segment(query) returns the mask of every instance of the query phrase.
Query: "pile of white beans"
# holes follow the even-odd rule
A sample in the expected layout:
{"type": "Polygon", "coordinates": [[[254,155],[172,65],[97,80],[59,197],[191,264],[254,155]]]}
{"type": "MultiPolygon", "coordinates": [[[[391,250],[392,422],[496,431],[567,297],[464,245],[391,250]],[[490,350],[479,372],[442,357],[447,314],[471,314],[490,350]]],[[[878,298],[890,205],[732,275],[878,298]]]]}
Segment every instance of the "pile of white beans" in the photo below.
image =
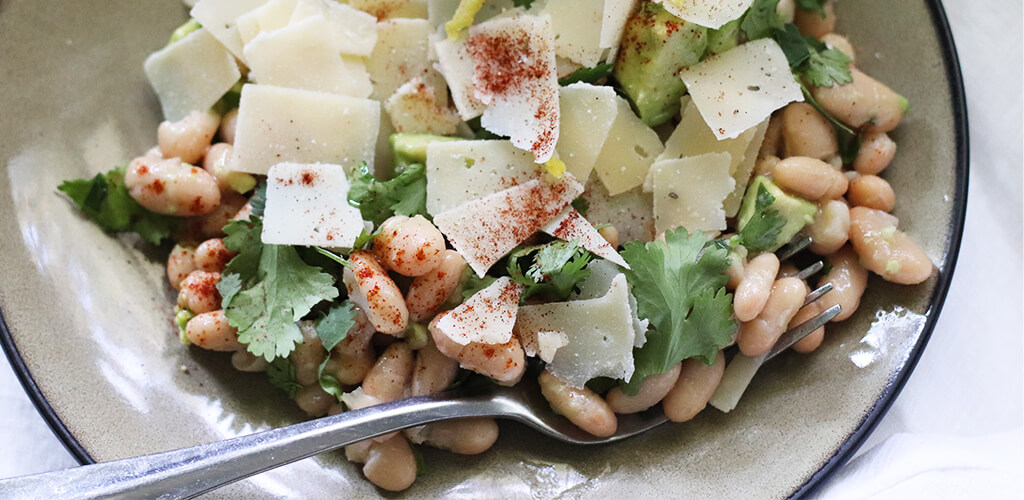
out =
{"type": "MultiPolygon", "coordinates": [[[[807,103],[793,103],[773,115],[756,163],[756,174],[770,176],[782,189],[818,204],[817,216],[804,232],[812,238],[811,251],[827,258],[830,267],[817,284],[831,283],[835,288],[822,299],[803,307],[809,284],[795,277],[796,269],[768,253],[732,261],[727,288],[734,292],[734,314],[740,326],[735,341],[741,353],[752,357],[767,352],[783,332],[837,303],[843,312],[832,321],[843,321],[856,311],[871,271],[894,283],[917,284],[931,276],[932,263],[912,238],[897,229],[898,221],[890,212],[896,203],[893,189],[880,175],[894,157],[896,145],[888,135],[905,114],[897,93],[854,68],[851,85],[811,89],[814,96],[830,114],[859,131],[863,145],[850,170],[843,170],[836,133],[828,120],[807,103]]],[[[442,391],[456,380],[460,367],[488,376],[501,384],[513,385],[522,379],[526,366],[523,348],[515,336],[507,344],[456,343],[432,327],[460,295],[467,262],[448,247],[440,231],[425,218],[396,216],[386,220],[371,249],[353,251],[343,279],[349,295],[360,306],[355,327],[332,349],[325,371],[347,388],[361,388],[363,398],[353,408],[442,391]]],[[[201,348],[232,353],[232,366],[244,372],[265,371],[269,363],[247,352],[226,320],[216,284],[234,253],[225,248],[222,229],[229,220],[249,218],[248,200],[215,175],[231,156],[237,109],[223,115],[195,112],[179,122],[160,124],[157,147],[131,162],[124,180],[134,199],[153,212],[189,218],[166,264],[169,283],[179,291],[177,305],[195,314],[184,328],[190,342],[201,348]]],[[[721,351],[711,366],[692,359],[675,364],[668,372],[645,379],[637,395],[629,396],[616,387],[603,395],[586,388],[573,388],[545,370],[539,377],[540,388],[553,409],[590,434],[607,437],[616,431],[618,414],[636,413],[660,403],[667,416],[676,423],[689,420],[703,410],[722,378],[726,358],[721,351]]],[[[347,446],[346,457],[363,465],[364,476],[383,489],[397,491],[409,487],[416,478],[416,462],[409,443],[424,444],[462,454],[480,454],[496,442],[499,430],[493,419],[482,418],[436,423],[347,446]]],[[[298,406],[312,417],[343,412],[345,407],[319,385],[318,368],[329,356],[310,324],[300,323],[305,339],[290,356],[300,388],[294,397],[298,406]]],[[[825,16],[797,10],[795,20],[802,31],[855,58],[850,42],[832,31],[836,22],[830,1],[825,16]]],[[[812,352],[822,343],[824,326],[793,346],[797,352],[812,352]]],[[[600,232],[614,246],[618,247],[618,231],[611,225],[600,232]]]]}

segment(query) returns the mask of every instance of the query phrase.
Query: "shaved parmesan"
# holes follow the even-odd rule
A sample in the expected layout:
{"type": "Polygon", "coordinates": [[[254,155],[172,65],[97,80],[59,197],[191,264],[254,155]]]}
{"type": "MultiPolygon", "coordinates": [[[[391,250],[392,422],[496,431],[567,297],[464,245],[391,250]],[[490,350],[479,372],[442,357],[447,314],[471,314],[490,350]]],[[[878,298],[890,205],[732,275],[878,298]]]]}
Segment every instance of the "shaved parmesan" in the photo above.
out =
{"type": "Polygon", "coordinates": [[[367,68],[374,86],[372,98],[382,100],[389,98],[403,85],[414,78],[422,78],[424,82],[432,86],[438,104],[447,107],[447,94],[443,79],[431,65],[429,49],[429,37],[433,30],[427,20],[417,19],[395,19],[377,23],[377,42],[367,63],[367,68]]]}
{"type": "Polygon", "coordinates": [[[583,191],[583,187],[571,174],[567,173],[555,183],[550,183],[545,179],[535,179],[491,195],[465,203],[435,216],[434,221],[436,225],[477,274],[481,278],[491,266],[507,253],[536,232],[565,208],[583,191]]]}
{"type": "Polygon", "coordinates": [[[612,48],[613,50],[619,46],[625,25],[630,15],[634,10],[638,0],[604,0],[603,19],[601,27],[600,40],[600,47],[605,48],[612,48]]]}
{"type": "Polygon", "coordinates": [[[487,105],[481,117],[481,126],[492,133],[509,137],[513,144],[534,154],[536,163],[544,163],[553,156],[559,132],[559,92],[553,35],[550,16],[537,16],[522,15],[508,18],[497,18],[470,28],[465,50],[474,61],[473,88],[476,99],[487,105]]]}
{"type": "MultiPolygon", "coordinates": [[[[351,410],[355,410],[377,405],[383,403],[384,401],[365,393],[361,385],[351,392],[342,393],[340,400],[351,410]]],[[[363,443],[372,443],[372,440],[367,440],[363,443]]]]}
{"type": "Polygon", "coordinates": [[[265,174],[272,165],[282,162],[311,163],[319,162],[340,164],[347,170],[365,160],[372,170],[380,116],[379,102],[327,93],[249,84],[242,88],[231,169],[250,173],[265,174]]]}
{"type": "Polygon", "coordinates": [[[617,97],[613,88],[606,86],[597,86],[579,82],[560,89],[560,115],[559,138],[556,148],[559,156],[566,164],[568,171],[579,179],[587,179],[592,171],[618,112],[617,97]]]}
{"type": "Polygon", "coordinates": [[[654,0],[662,4],[667,11],[684,20],[714,29],[718,29],[727,22],[737,19],[753,4],[753,0],[733,0],[729,1],[713,0],[654,0]]]}
{"type": "Polygon", "coordinates": [[[237,21],[240,16],[267,3],[267,0],[200,0],[190,11],[191,17],[195,19],[206,29],[225,47],[238,58],[242,58],[243,44],[239,36],[237,21]]]}
{"type": "Polygon", "coordinates": [[[698,64],[682,70],[680,74],[698,110],[718,139],[734,138],[768,118],[772,112],[794,101],[803,101],[802,92],[791,71],[785,55],[779,45],[773,39],[765,38],[746,43],[723,53],[710,57],[698,64]]]}
{"type": "Polygon", "coordinates": [[[464,346],[472,342],[488,344],[505,344],[511,340],[521,293],[521,286],[517,284],[507,277],[503,277],[481,290],[444,316],[438,318],[432,325],[435,330],[444,334],[455,343],[464,346]]]}
{"type": "Polygon", "coordinates": [[[589,206],[586,212],[586,218],[594,224],[610,224],[615,227],[619,234],[620,242],[627,242],[639,240],[650,241],[655,238],[653,210],[653,199],[650,193],[644,193],[639,186],[633,189],[611,197],[599,179],[592,177],[587,183],[583,198],[589,206]]]}
{"type": "Polygon", "coordinates": [[[558,349],[568,344],[568,337],[564,332],[554,331],[539,331],[537,332],[526,332],[520,340],[526,356],[531,357],[539,357],[547,363],[551,363],[558,349]]]}
{"type": "Polygon", "coordinates": [[[602,32],[605,0],[549,0],[542,12],[551,16],[553,30],[555,37],[555,54],[575,62],[585,67],[591,67],[600,62],[603,51],[600,38],[602,32]]]}
{"type": "Polygon", "coordinates": [[[422,79],[417,77],[400,87],[384,104],[385,109],[389,116],[395,131],[405,133],[422,133],[440,135],[454,135],[461,121],[455,113],[446,106],[437,104],[433,87],[424,83],[422,79]]]}
{"type": "Polygon", "coordinates": [[[180,120],[193,111],[207,111],[240,79],[241,75],[233,56],[206,29],[199,29],[151,55],[145,61],[144,68],[146,75],[159,98],[165,119],[172,122],[180,120]]]}
{"type": "MultiPolygon", "coordinates": [[[[610,289],[616,277],[622,274],[618,266],[607,260],[594,260],[586,267],[590,273],[588,277],[578,284],[578,292],[573,294],[569,299],[573,300],[582,300],[598,298],[604,296],[610,289]]],[[[639,348],[646,343],[646,334],[649,324],[649,320],[639,318],[638,313],[637,302],[630,289],[629,298],[630,311],[635,334],[634,347],[639,348]]]]}
{"type": "Polygon", "coordinates": [[[361,11],[351,6],[332,0],[298,0],[290,23],[296,23],[310,17],[319,16],[325,17],[331,25],[330,33],[340,47],[340,52],[344,54],[365,57],[371,55],[378,39],[377,30],[377,20],[374,16],[361,11]]]}
{"type": "Polygon", "coordinates": [[[266,206],[263,221],[262,241],[266,244],[336,247],[350,248],[364,228],[360,210],[347,202],[349,186],[345,171],[340,165],[279,163],[270,168],[267,179],[266,206]]]}
{"type": "Polygon", "coordinates": [[[558,331],[567,335],[568,343],[558,348],[553,360],[547,365],[547,370],[570,385],[579,388],[594,377],[604,376],[628,381],[634,372],[633,353],[635,337],[629,303],[628,285],[625,276],[620,274],[613,279],[610,289],[601,298],[521,306],[516,319],[515,332],[523,344],[532,343],[539,345],[538,332],[558,331]]]}
{"type": "Polygon", "coordinates": [[[658,155],[663,151],[664,147],[658,135],[635,115],[629,105],[624,99],[616,97],[617,113],[614,121],[595,164],[594,169],[612,196],[642,185],[650,166],[658,155]]]}
{"type": "Polygon", "coordinates": [[[758,152],[766,134],[768,126],[769,119],[765,119],[762,123],[757,126],[744,154],[744,159],[736,168],[732,173],[735,183],[735,187],[733,191],[725,200],[723,206],[727,216],[732,217],[736,216],[741,206],[742,199],[750,180],[755,167],[758,152]]]}
{"type": "Polygon", "coordinates": [[[454,41],[435,35],[432,39],[438,62],[437,69],[444,77],[451,92],[452,100],[461,118],[466,121],[473,119],[481,115],[487,106],[475,97],[473,78],[475,64],[473,57],[469,54],[465,40],[454,41]]]}
{"type": "Polygon", "coordinates": [[[427,196],[426,209],[433,216],[470,201],[487,196],[541,177],[542,171],[533,161],[532,155],[516,148],[507,140],[468,141],[434,142],[427,147],[427,196]]]}
{"type": "Polygon", "coordinates": [[[333,34],[333,27],[323,16],[317,15],[272,32],[260,34],[245,46],[244,53],[251,71],[248,77],[256,83],[339,94],[362,98],[369,97],[372,91],[370,76],[361,60],[352,56],[345,57],[341,56],[342,47],[333,34]]]}
{"type": "MultiPolygon", "coordinates": [[[[447,22],[452,19],[458,7],[460,0],[428,0],[428,18],[432,26],[436,28],[442,26],[447,22]]],[[[479,23],[483,22],[514,8],[514,0],[487,0],[473,18],[474,22],[479,23]]]]}
{"type": "Polygon", "coordinates": [[[428,0],[349,0],[349,5],[355,8],[368,13],[374,16],[379,20],[395,18],[421,18],[426,19],[428,15],[428,0]]]}
{"type": "Polygon", "coordinates": [[[709,400],[709,404],[722,412],[727,413],[734,409],[757,371],[767,358],[767,353],[756,357],[749,357],[737,352],[724,370],[721,381],[709,400]]]}
{"type": "Polygon", "coordinates": [[[578,241],[580,246],[598,256],[602,258],[629,269],[629,266],[616,250],[604,238],[591,223],[574,208],[568,206],[562,213],[542,228],[544,232],[565,241],[578,241]]]}
{"type": "Polygon", "coordinates": [[[239,16],[236,22],[239,37],[243,45],[243,47],[262,33],[269,33],[285,27],[291,22],[298,0],[270,0],[261,6],[239,16]]]}
{"type": "Polygon", "coordinates": [[[655,230],[659,233],[681,226],[692,232],[699,230],[714,233],[726,229],[726,216],[723,207],[724,200],[734,189],[735,183],[729,171],[732,157],[727,153],[709,153],[703,155],[672,160],[662,160],[652,165],[653,175],[655,230]]]}

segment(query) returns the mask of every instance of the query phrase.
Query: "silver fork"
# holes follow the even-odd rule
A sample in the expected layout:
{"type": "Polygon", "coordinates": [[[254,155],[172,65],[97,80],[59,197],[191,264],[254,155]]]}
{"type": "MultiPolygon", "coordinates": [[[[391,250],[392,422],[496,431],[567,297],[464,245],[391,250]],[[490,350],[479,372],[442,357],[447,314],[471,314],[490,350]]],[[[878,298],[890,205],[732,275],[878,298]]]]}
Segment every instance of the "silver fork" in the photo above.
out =
{"type": "MultiPolygon", "coordinates": [[[[494,417],[517,421],[559,441],[579,445],[605,444],[623,440],[664,424],[668,420],[658,407],[636,414],[618,416],[617,433],[601,438],[588,434],[552,411],[535,380],[524,381],[514,387],[460,388],[438,394],[404,399],[235,438],[177,450],[0,481],[0,497],[8,499],[191,498],[219,487],[283,465],[370,438],[407,428],[443,420],[473,417],[494,417]]],[[[771,359],[839,314],[839,306],[834,306],[784,334],[766,356],[771,359]]],[[[810,241],[798,241],[779,251],[781,259],[805,248],[810,241]]],[[[808,294],[805,304],[813,302],[832,289],[830,283],[808,294]]],[[[822,270],[820,261],[800,272],[805,277],[822,270]]]]}

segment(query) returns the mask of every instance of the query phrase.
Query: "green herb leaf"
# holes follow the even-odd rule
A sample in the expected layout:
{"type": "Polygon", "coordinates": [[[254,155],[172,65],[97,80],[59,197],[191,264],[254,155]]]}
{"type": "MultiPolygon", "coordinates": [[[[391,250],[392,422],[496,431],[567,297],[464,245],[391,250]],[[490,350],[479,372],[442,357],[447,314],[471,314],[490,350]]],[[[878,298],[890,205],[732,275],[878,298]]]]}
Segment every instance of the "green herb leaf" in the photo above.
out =
{"type": "Polygon", "coordinates": [[[286,358],[278,358],[270,362],[266,371],[271,385],[285,392],[289,397],[294,399],[298,391],[303,387],[297,380],[296,372],[293,364],[286,358]]]}
{"type": "Polygon", "coordinates": [[[379,181],[369,170],[366,164],[362,162],[354,171],[349,193],[349,203],[360,209],[363,219],[372,222],[377,227],[392,215],[412,216],[419,214],[429,217],[426,211],[426,170],[423,164],[410,164],[396,177],[387,181],[379,181]]]}
{"type": "Polygon", "coordinates": [[[568,242],[557,240],[546,244],[521,248],[510,253],[507,268],[510,278],[525,287],[521,300],[533,295],[544,294],[550,295],[560,300],[565,300],[581,281],[591,274],[586,268],[592,257],[591,253],[582,248],[577,241],[568,242]],[[531,259],[531,263],[524,272],[520,259],[531,259]]]}
{"type": "Polygon", "coordinates": [[[579,68],[569,75],[563,78],[558,81],[559,85],[564,86],[570,85],[577,82],[583,82],[593,84],[604,78],[608,77],[612,73],[614,66],[612,63],[600,63],[593,67],[589,67],[579,68]]]}
{"type": "Polygon", "coordinates": [[[824,9],[824,5],[826,0],[796,0],[796,3],[799,8],[803,10],[818,12],[822,18],[826,18],[827,16],[824,9]]]}
{"type": "Polygon", "coordinates": [[[752,217],[739,233],[740,243],[753,252],[760,252],[769,250],[775,247],[780,233],[787,223],[786,219],[776,210],[768,208],[775,202],[775,198],[763,185],[759,185],[755,202],[755,209],[752,217]]]}
{"type": "Polygon", "coordinates": [[[494,283],[497,278],[486,275],[482,278],[478,277],[471,269],[467,267],[465,273],[461,294],[464,300],[467,299],[473,295],[494,283]]]}
{"type": "Polygon", "coordinates": [[[575,199],[571,202],[571,206],[578,211],[581,215],[586,216],[586,212],[589,210],[590,206],[589,202],[584,197],[580,196],[575,199]]]}
{"type": "Polygon", "coordinates": [[[740,28],[746,35],[749,40],[753,40],[767,37],[772,35],[775,30],[780,30],[784,29],[784,21],[777,11],[777,6],[780,0],[755,0],[749,9],[743,16],[740,24],[740,28]]]}
{"type": "Polygon", "coordinates": [[[118,167],[89,179],[82,179],[65,181],[58,188],[80,207],[83,213],[105,231],[114,233],[127,232],[135,232],[147,242],[156,245],[169,238],[173,232],[181,226],[183,219],[154,213],[149,211],[137,203],[131,196],[124,183],[124,167],[118,167]]]}
{"type": "Polygon", "coordinates": [[[533,2],[534,4],[534,0],[514,0],[512,4],[516,7],[520,7],[524,9],[531,9],[533,2]]]}
{"type": "Polygon", "coordinates": [[[321,301],[334,299],[339,295],[332,276],[304,263],[293,246],[264,245],[259,241],[262,225],[258,217],[252,217],[249,222],[233,221],[226,226],[225,246],[239,253],[228,264],[217,287],[222,296],[222,305],[230,325],[239,329],[239,342],[246,344],[249,352],[271,361],[278,357],[286,357],[294,348],[295,344],[302,341],[302,336],[296,323],[321,301]]]}
{"type": "Polygon", "coordinates": [[[326,315],[315,322],[314,328],[325,349],[329,351],[335,347],[338,343],[346,338],[350,330],[355,324],[356,311],[353,305],[348,301],[343,302],[332,306],[326,315]]]}
{"type": "Polygon", "coordinates": [[[643,347],[634,351],[635,371],[629,382],[623,385],[623,390],[629,394],[635,394],[646,377],[665,372],[674,364],[688,358],[697,358],[708,364],[713,363],[719,350],[729,344],[737,326],[732,317],[732,297],[724,288],[728,279],[724,272],[729,265],[728,251],[713,245],[705,245],[706,239],[702,232],[689,235],[683,227],[665,233],[665,241],[627,243],[621,255],[631,266],[625,273],[637,302],[639,316],[649,320],[652,328],[647,334],[647,341],[643,347]]]}
{"type": "Polygon", "coordinates": [[[342,385],[338,379],[333,375],[324,371],[331,358],[332,352],[328,351],[327,356],[323,362],[319,365],[317,373],[318,378],[318,382],[322,389],[336,398],[336,400],[341,401],[341,397],[344,392],[342,385]]]}
{"type": "Polygon", "coordinates": [[[254,191],[254,192],[250,199],[251,214],[259,217],[263,216],[265,209],[267,185],[265,180],[258,184],[254,191]]]}
{"type": "Polygon", "coordinates": [[[801,67],[800,73],[808,85],[830,87],[837,84],[842,85],[853,82],[851,71],[848,66],[852,59],[837,49],[823,49],[818,51],[811,52],[807,60],[801,67]]]}

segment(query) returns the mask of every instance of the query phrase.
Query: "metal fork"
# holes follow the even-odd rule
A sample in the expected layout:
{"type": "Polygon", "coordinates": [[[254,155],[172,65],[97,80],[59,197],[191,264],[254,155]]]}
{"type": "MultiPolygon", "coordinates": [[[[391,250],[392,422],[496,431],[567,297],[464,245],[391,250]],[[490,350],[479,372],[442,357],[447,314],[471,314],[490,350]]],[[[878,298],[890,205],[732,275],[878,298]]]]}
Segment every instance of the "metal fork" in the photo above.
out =
{"type": "MultiPolygon", "coordinates": [[[[407,428],[444,420],[472,417],[494,417],[517,421],[559,441],[577,445],[605,444],[623,440],[664,424],[668,420],[658,407],[636,414],[618,416],[617,432],[612,436],[601,438],[588,434],[552,411],[535,380],[524,381],[514,387],[461,388],[433,395],[400,400],[235,438],[177,450],[0,481],[0,497],[33,499],[42,498],[80,499],[111,498],[190,498],[270,469],[370,438],[407,428]]],[[[817,316],[786,332],[769,352],[767,359],[774,357],[839,314],[839,306],[833,306],[817,316]]],[[[787,257],[807,246],[808,242],[796,241],[780,251],[780,257],[787,257]]],[[[827,284],[808,295],[804,304],[813,302],[832,289],[827,284]]],[[[819,271],[823,263],[818,262],[800,272],[808,276],[819,271]]]]}

